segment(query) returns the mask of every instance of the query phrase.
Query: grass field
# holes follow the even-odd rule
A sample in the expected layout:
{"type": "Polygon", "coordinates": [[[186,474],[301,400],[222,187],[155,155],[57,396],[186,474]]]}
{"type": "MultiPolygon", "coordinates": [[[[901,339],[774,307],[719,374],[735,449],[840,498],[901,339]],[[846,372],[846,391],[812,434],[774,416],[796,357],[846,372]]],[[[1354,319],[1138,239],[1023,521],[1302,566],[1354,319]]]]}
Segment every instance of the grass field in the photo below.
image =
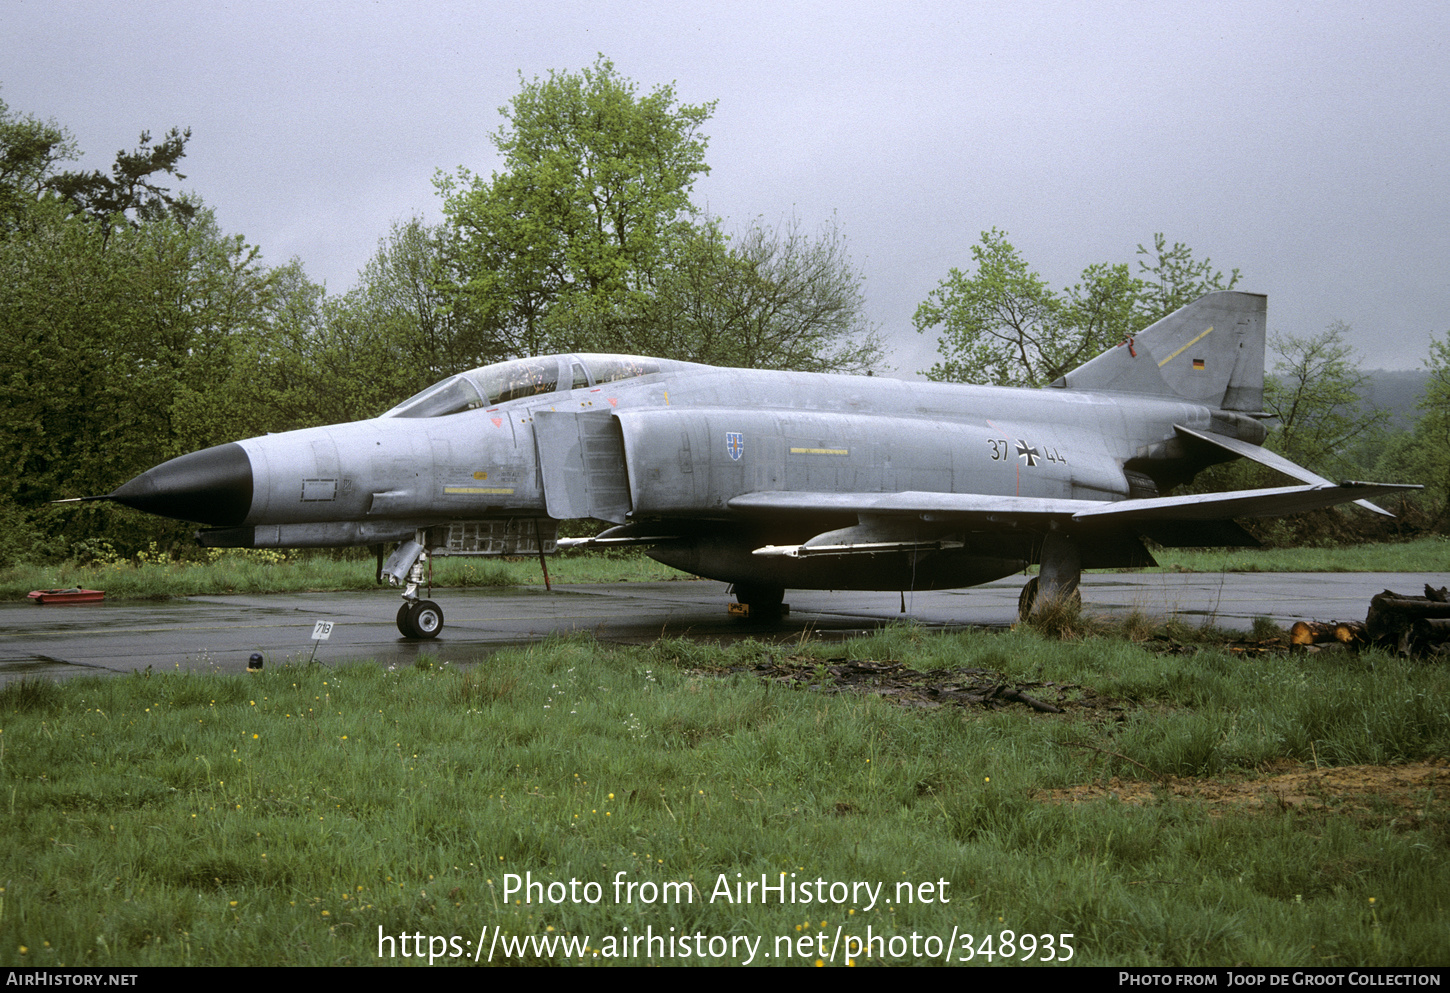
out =
{"type": "Polygon", "coordinates": [[[1237,655],[1178,628],[1154,637],[1132,624],[1114,636],[1059,642],[1029,630],[932,636],[904,626],[849,644],[702,646],[680,640],[622,649],[576,639],[499,652],[473,667],[281,667],[256,676],[174,673],[12,684],[0,691],[0,962],[9,965],[370,964],[466,963],[493,953],[494,962],[845,964],[846,960],[921,963],[974,956],[977,964],[1065,957],[1078,964],[1444,965],[1450,893],[1450,670],[1382,655],[1237,655]],[[829,656],[934,668],[977,667],[1060,702],[1068,713],[903,706],[880,694],[830,693],[829,656]],[[727,899],[738,883],[782,880],[809,903],[727,899]],[[754,667],[793,661],[799,678],[764,681],[754,667]]]}
{"type": "Polygon", "coordinates": [[[1450,537],[1436,536],[1398,544],[1371,544],[1316,548],[1272,549],[1164,549],[1154,553],[1162,569],[1201,572],[1450,572],[1450,537]]]}
{"type": "MultiPolygon", "coordinates": [[[[0,570],[0,599],[23,599],[30,590],[78,586],[104,589],[110,598],[162,598],[174,596],[375,589],[375,564],[371,558],[338,559],[304,552],[236,551],[209,563],[129,562],[78,565],[74,563],[46,566],[23,565],[0,570]]],[[[687,580],[693,577],[653,561],[637,550],[620,553],[568,552],[546,558],[551,581],[561,583],[687,580]]],[[[433,559],[433,585],[447,588],[528,585],[543,585],[543,574],[538,558],[440,558],[433,559]]]]}
{"type": "MultiPolygon", "coordinates": [[[[375,585],[373,561],[361,558],[342,560],[302,553],[238,552],[221,555],[213,563],[127,562],[82,565],[22,566],[0,569],[0,599],[22,600],[30,590],[78,586],[104,589],[110,598],[161,598],[174,596],[370,589],[375,585]]],[[[1226,572],[1419,572],[1450,571],[1450,540],[1438,536],[1405,543],[1317,549],[1165,549],[1156,554],[1162,571],[1226,572]]],[[[691,576],[652,561],[640,550],[607,552],[566,552],[547,559],[552,581],[568,583],[686,580],[691,576]]],[[[491,559],[441,558],[434,560],[434,584],[443,587],[540,585],[543,575],[538,559],[491,559]]]]}

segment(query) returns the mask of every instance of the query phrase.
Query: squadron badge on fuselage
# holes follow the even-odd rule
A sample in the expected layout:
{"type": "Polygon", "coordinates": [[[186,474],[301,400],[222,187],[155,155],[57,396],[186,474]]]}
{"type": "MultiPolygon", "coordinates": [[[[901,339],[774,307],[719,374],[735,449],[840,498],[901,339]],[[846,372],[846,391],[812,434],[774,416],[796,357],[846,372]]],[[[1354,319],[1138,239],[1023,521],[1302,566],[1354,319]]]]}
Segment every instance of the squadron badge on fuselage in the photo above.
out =
{"type": "Polygon", "coordinates": [[[726,432],[725,439],[727,451],[730,457],[734,461],[739,461],[743,454],[743,432],[726,432]]]}

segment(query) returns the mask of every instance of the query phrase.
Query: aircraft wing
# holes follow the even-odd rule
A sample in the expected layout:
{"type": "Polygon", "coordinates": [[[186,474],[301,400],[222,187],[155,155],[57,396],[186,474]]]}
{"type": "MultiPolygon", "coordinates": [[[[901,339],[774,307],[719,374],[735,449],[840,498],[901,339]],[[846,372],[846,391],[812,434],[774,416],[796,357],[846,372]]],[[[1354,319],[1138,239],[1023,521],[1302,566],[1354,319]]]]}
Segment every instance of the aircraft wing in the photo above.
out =
{"type": "Polygon", "coordinates": [[[727,505],[737,512],[765,514],[858,514],[858,526],[822,533],[800,545],[768,545],[754,550],[754,555],[792,557],[937,550],[962,547],[961,542],[945,540],[953,524],[980,529],[1017,525],[1044,528],[1074,522],[1091,529],[1130,530],[1173,546],[1253,543],[1232,520],[1237,517],[1281,516],[1421,487],[1404,485],[1350,482],[1118,501],[1104,501],[928,492],[891,493],[759,492],[733,497],[727,505]],[[937,525],[920,534],[907,523],[911,518],[937,525]]]}
{"type": "Polygon", "coordinates": [[[1318,484],[1253,490],[1112,501],[943,493],[938,492],[852,493],[772,491],[743,494],[728,501],[729,509],[746,513],[855,513],[863,517],[917,516],[924,520],[987,524],[1049,522],[1111,523],[1226,520],[1238,517],[1271,517],[1303,512],[1396,492],[1421,489],[1415,485],[1350,482],[1335,485],[1326,481],[1318,484]]]}
{"type": "Polygon", "coordinates": [[[740,495],[728,500],[728,508],[739,512],[819,514],[832,512],[887,516],[922,515],[930,519],[981,516],[986,523],[1023,517],[1070,517],[1079,512],[1112,504],[1105,501],[912,491],[893,493],[848,493],[781,491],[764,491],[740,495]]]}

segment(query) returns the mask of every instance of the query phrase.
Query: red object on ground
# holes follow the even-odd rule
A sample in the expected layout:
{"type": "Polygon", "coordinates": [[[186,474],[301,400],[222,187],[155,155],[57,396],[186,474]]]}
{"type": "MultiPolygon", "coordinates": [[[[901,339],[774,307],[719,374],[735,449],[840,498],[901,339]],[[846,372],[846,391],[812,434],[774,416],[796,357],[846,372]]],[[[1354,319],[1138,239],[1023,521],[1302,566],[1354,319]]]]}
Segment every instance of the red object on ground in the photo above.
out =
{"type": "Polygon", "coordinates": [[[75,588],[65,589],[39,590],[30,592],[28,596],[34,603],[66,603],[93,602],[103,600],[105,591],[75,588]]]}

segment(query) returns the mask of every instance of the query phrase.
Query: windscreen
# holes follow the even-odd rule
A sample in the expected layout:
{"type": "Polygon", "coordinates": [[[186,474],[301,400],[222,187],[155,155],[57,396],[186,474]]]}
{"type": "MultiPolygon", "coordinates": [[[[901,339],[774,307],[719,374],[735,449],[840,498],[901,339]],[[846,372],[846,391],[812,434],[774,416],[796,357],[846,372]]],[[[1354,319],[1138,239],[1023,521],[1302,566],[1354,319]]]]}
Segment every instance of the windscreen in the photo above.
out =
{"type": "Polygon", "coordinates": [[[434,384],[386,412],[383,417],[421,418],[443,416],[473,408],[487,405],[487,398],[482,396],[465,373],[434,384]]]}

